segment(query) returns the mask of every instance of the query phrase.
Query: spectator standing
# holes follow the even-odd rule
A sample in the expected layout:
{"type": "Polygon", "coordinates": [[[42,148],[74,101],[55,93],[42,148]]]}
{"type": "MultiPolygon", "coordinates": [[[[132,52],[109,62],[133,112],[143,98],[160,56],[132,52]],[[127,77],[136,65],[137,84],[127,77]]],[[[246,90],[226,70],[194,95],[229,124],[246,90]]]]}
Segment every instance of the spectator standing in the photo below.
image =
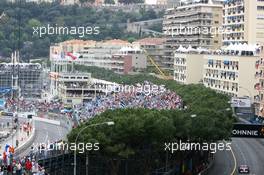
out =
{"type": "Polygon", "coordinates": [[[20,162],[19,161],[16,165],[16,175],[22,175],[22,166],[20,162]]]}
{"type": "Polygon", "coordinates": [[[32,169],[32,164],[29,159],[27,159],[25,165],[26,173],[29,175],[32,169]]]}

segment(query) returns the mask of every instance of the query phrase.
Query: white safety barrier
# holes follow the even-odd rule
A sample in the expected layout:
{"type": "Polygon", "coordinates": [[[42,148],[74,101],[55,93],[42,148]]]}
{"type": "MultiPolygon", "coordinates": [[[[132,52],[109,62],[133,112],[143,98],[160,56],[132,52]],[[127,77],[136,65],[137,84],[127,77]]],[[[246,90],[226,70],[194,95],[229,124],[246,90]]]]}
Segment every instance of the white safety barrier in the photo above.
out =
{"type": "Polygon", "coordinates": [[[44,118],[37,117],[33,117],[33,120],[38,121],[40,121],[52,124],[56,125],[60,125],[60,121],[57,120],[53,120],[44,118]]]}
{"type": "Polygon", "coordinates": [[[35,128],[33,128],[31,133],[29,137],[28,139],[27,137],[27,140],[16,148],[15,151],[18,153],[27,148],[33,143],[35,136],[35,128]]]}
{"type": "MultiPolygon", "coordinates": [[[[33,116],[33,120],[38,121],[40,121],[56,125],[60,125],[60,121],[56,120],[48,119],[46,118],[36,117],[36,115],[31,115],[33,116]]],[[[25,112],[24,112],[19,114],[18,113],[18,117],[23,118],[27,118],[28,115],[33,113],[25,112]]]]}

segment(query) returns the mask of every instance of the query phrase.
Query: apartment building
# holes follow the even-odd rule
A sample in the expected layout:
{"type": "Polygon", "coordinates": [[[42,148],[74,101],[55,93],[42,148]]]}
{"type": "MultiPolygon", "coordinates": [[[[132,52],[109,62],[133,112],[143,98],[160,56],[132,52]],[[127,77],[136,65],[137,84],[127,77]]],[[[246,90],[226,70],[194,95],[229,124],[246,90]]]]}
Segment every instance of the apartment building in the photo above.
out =
{"type": "Polygon", "coordinates": [[[254,85],[258,82],[254,79],[255,69],[255,62],[260,57],[256,56],[248,56],[220,55],[206,55],[204,60],[203,83],[205,86],[215,90],[218,92],[227,94],[231,96],[238,97],[248,96],[252,97],[256,92],[254,85]]]}
{"type": "Polygon", "coordinates": [[[78,59],[74,60],[74,63],[89,66],[94,66],[112,70],[118,73],[124,74],[131,73],[139,72],[146,68],[147,64],[146,63],[146,56],[142,50],[137,47],[133,47],[129,42],[121,40],[110,40],[99,42],[93,41],[71,40],[65,42],[56,44],[50,47],[50,60],[53,62],[58,62],[55,64],[65,64],[71,60],[67,59],[67,53],[71,53],[79,55],[78,59]]]}
{"type": "Polygon", "coordinates": [[[174,63],[174,80],[184,84],[198,83],[202,82],[205,86],[215,90],[218,92],[223,93],[236,97],[249,96],[253,98],[257,93],[255,86],[258,81],[255,77],[256,71],[256,61],[260,59],[260,50],[258,46],[242,45],[231,45],[224,50],[209,51],[196,49],[178,49],[175,54],[174,63]]]}
{"type": "Polygon", "coordinates": [[[182,84],[193,84],[202,83],[203,77],[203,62],[204,56],[201,54],[191,53],[191,52],[188,54],[175,52],[174,65],[174,74],[173,76],[175,81],[182,84]]]}
{"type": "Polygon", "coordinates": [[[108,53],[102,53],[102,52],[98,54],[99,50],[96,54],[97,55],[91,54],[84,54],[83,57],[77,60],[76,61],[77,64],[80,64],[88,66],[94,66],[107,69],[112,70],[117,73],[124,74],[132,74],[138,72],[142,72],[147,66],[147,60],[146,56],[142,50],[138,48],[128,47],[122,47],[121,49],[116,52],[108,53]]]}
{"type": "Polygon", "coordinates": [[[163,33],[165,34],[166,38],[164,54],[164,59],[163,61],[166,65],[166,69],[173,71],[173,51],[177,49],[181,45],[187,47],[190,45],[195,48],[201,47],[209,49],[217,49],[221,47],[222,43],[222,35],[220,30],[222,26],[222,16],[223,14],[222,5],[218,3],[206,2],[199,2],[181,5],[174,8],[171,8],[166,10],[163,22],[163,33]]]}
{"type": "Polygon", "coordinates": [[[130,20],[127,21],[127,25],[125,26],[127,26],[126,31],[128,32],[140,34],[146,30],[148,30],[149,27],[153,25],[161,25],[163,20],[163,18],[156,18],[158,19],[144,20],[145,21],[130,22],[130,20]]]}
{"type": "Polygon", "coordinates": [[[256,68],[255,79],[257,79],[257,84],[256,82],[255,88],[257,91],[257,95],[254,96],[255,111],[255,115],[262,117],[264,117],[264,56],[263,47],[261,52],[259,60],[256,61],[256,68]]]}
{"type": "Polygon", "coordinates": [[[227,28],[229,32],[228,32],[223,35],[223,44],[228,45],[231,43],[241,43],[254,44],[256,43],[264,45],[264,0],[229,0],[225,1],[223,11],[223,25],[226,30],[227,28]]]}
{"type": "Polygon", "coordinates": [[[69,40],[59,43],[54,43],[54,44],[50,46],[50,55],[57,53],[65,52],[69,52],[84,53],[82,54],[89,53],[94,53],[94,51],[89,49],[107,50],[108,53],[111,53],[117,51],[123,47],[130,46],[132,45],[129,42],[117,39],[112,39],[114,40],[108,40],[97,42],[98,41],[88,40],[69,40]]]}
{"type": "MultiPolygon", "coordinates": [[[[162,62],[163,52],[164,45],[165,39],[163,38],[145,38],[138,40],[132,43],[134,45],[132,46],[138,47],[142,49],[147,52],[147,53],[154,61],[159,67],[164,68],[164,66],[162,62]]],[[[150,59],[147,59],[147,66],[153,68],[154,68],[154,65],[152,64],[150,59]]]]}
{"type": "Polygon", "coordinates": [[[126,74],[133,74],[139,72],[143,72],[147,67],[147,58],[143,51],[142,50],[138,48],[128,47],[124,47],[117,53],[112,55],[112,61],[113,59],[115,63],[110,66],[112,68],[109,68],[117,73],[126,74]]]}
{"type": "Polygon", "coordinates": [[[88,40],[87,41],[81,40],[70,40],[59,43],[55,43],[50,46],[50,55],[52,56],[54,54],[61,54],[63,52],[80,52],[87,48],[95,47],[96,43],[96,41],[88,40]]]}

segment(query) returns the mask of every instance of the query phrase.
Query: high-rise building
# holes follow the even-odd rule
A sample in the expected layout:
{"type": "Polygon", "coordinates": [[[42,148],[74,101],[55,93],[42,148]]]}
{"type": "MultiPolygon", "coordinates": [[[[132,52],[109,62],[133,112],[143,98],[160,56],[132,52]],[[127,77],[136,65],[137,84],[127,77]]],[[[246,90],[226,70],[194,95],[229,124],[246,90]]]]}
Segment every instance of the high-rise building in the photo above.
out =
{"type": "Polygon", "coordinates": [[[257,43],[260,44],[264,44],[264,0],[228,0],[224,3],[223,14],[223,22],[224,28],[228,28],[229,32],[223,35],[223,44],[228,45],[231,43],[239,43],[237,42],[244,43],[253,44],[257,43]]]}
{"type": "MultiPolygon", "coordinates": [[[[159,67],[164,68],[164,66],[162,62],[163,53],[163,49],[165,40],[164,38],[145,38],[138,40],[132,43],[135,47],[139,47],[147,52],[147,53],[155,62],[159,67]]],[[[147,61],[147,65],[148,67],[152,67],[154,70],[154,66],[151,62],[149,58],[147,61]]]]}
{"type": "Polygon", "coordinates": [[[179,6],[172,8],[166,10],[163,23],[163,32],[166,37],[164,56],[163,64],[166,64],[166,69],[173,71],[173,51],[181,45],[187,47],[190,45],[195,48],[201,47],[209,49],[219,49],[222,45],[222,37],[221,33],[223,10],[223,6],[218,3],[212,3],[212,1],[207,2],[208,1],[203,1],[199,2],[187,4],[183,4],[179,6]]]}

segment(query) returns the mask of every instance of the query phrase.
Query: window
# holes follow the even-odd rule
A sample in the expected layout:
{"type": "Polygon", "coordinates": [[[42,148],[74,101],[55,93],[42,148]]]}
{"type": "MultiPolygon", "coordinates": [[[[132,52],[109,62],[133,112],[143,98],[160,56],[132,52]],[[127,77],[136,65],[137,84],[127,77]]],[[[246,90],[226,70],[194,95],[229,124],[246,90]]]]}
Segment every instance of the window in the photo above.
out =
{"type": "Polygon", "coordinates": [[[264,6],[257,6],[257,10],[260,10],[264,11],[264,6]]]}

